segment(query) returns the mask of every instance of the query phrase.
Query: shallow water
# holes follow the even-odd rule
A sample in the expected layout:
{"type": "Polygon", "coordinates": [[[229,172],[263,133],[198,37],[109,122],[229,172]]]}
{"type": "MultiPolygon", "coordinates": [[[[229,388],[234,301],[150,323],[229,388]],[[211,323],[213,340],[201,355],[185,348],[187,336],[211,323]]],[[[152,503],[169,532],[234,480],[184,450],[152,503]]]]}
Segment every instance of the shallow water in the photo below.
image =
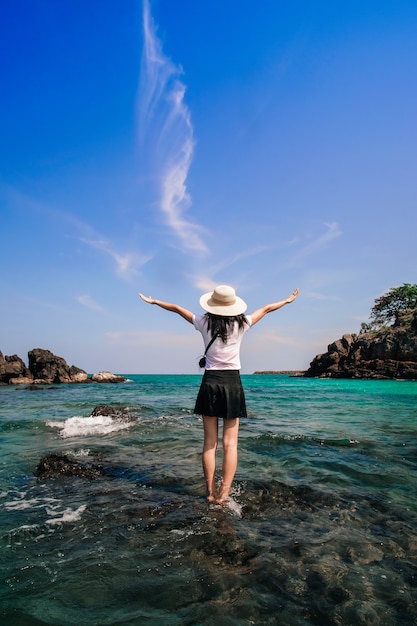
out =
{"type": "Polygon", "coordinates": [[[206,503],[201,467],[202,423],[191,413],[200,376],[131,376],[131,382],[118,385],[85,385],[49,387],[36,390],[0,387],[0,407],[2,456],[0,465],[1,577],[1,619],[7,625],[201,624],[366,625],[412,625],[417,624],[417,383],[398,381],[351,381],[306,379],[272,375],[243,376],[250,416],[241,423],[239,466],[229,507],[220,507],[206,503]],[[94,479],[65,476],[38,478],[34,475],[41,456],[50,453],[72,454],[80,463],[100,466],[102,475],[94,479]],[[95,405],[129,408],[119,415],[90,417],[95,405]]]}

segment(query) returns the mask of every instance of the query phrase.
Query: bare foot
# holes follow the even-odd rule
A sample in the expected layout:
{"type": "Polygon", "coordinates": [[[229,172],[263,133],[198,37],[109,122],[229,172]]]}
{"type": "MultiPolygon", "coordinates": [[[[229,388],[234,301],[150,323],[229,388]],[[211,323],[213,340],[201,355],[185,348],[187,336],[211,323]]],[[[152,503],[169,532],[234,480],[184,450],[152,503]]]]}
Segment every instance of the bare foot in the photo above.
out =
{"type": "Polygon", "coordinates": [[[217,495],[215,494],[209,494],[207,497],[208,502],[212,503],[217,502],[217,495]]]}
{"type": "Polygon", "coordinates": [[[222,485],[221,489],[220,490],[220,494],[216,500],[217,505],[218,504],[224,504],[228,502],[229,500],[229,496],[230,486],[222,485]]]}

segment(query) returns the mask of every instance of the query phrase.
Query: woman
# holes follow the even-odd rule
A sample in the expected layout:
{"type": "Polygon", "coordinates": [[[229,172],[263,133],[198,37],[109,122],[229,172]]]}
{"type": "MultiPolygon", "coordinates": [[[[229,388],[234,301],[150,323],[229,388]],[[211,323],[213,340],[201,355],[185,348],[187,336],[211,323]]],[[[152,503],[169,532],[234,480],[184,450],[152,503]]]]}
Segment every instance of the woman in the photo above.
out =
{"type": "Polygon", "coordinates": [[[200,305],[206,311],[206,315],[196,315],[181,306],[138,294],[146,302],[178,314],[194,326],[202,335],[206,351],[205,371],[195,405],[194,413],[202,415],[204,430],[204,441],[202,459],[209,501],[221,504],[227,502],[231,486],[237,467],[239,418],[247,416],[245,398],[240,377],[240,345],[244,333],[268,313],[277,310],[294,301],[298,294],[298,288],[286,299],[263,306],[249,315],[244,315],[247,305],[241,298],[237,297],[233,288],[226,285],[221,285],[200,297],[200,305]],[[216,472],[216,452],[218,441],[218,417],[223,417],[223,454],[222,479],[219,492],[217,492],[215,476],[216,472]]]}

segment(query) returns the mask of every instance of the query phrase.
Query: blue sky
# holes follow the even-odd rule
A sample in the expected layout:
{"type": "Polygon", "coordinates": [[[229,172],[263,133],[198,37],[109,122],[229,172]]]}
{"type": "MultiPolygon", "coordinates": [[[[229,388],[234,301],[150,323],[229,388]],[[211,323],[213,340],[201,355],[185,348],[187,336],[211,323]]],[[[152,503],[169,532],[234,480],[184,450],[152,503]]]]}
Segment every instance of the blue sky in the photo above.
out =
{"type": "Polygon", "coordinates": [[[200,335],[182,319],[140,301],[137,292],[177,303],[199,313],[198,297],[216,284],[230,283],[247,302],[249,312],[268,302],[281,300],[299,286],[301,294],[295,303],[268,316],[247,335],[242,349],[242,371],[247,374],[259,369],[306,369],[311,359],[344,333],[358,332],[375,299],[393,286],[416,282],[417,181],[416,172],[417,118],[417,4],[413,1],[266,0],[256,3],[245,0],[176,0],[132,1],[15,0],[0,7],[1,85],[1,163],[0,172],[1,248],[0,294],[1,326],[0,351],[26,358],[28,350],[42,346],[89,372],[107,369],[124,373],[199,373],[200,335]]]}

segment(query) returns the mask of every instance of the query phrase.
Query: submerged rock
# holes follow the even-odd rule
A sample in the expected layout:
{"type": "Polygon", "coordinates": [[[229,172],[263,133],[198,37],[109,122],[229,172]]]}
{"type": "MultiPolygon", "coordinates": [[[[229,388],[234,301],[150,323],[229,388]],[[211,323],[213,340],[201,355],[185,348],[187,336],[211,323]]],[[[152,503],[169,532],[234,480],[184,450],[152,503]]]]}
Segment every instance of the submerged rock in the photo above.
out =
{"type": "Polygon", "coordinates": [[[130,417],[130,411],[128,407],[116,407],[109,405],[97,405],[93,410],[90,415],[91,417],[98,416],[110,416],[118,418],[123,418],[130,417]]]}
{"type": "MultiPolygon", "coordinates": [[[[31,383],[26,386],[21,387],[25,390],[33,391],[44,390],[54,390],[59,388],[56,386],[52,386],[50,385],[44,386],[41,384],[33,384],[33,380],[31,383]]],[[[13,384],[18,384],[16,383],[10,383],[13,384]]]]}
{"type": "Polygon", "coordinates": [[[74,457],[64,454],[55,454],[51,453],[42,457],[36,469],[35,475],[38,477],[69,476],[74,477],[96,478],[103,475],[103,467],[100,465],[86,465],[81,463],[74,457]]]}

